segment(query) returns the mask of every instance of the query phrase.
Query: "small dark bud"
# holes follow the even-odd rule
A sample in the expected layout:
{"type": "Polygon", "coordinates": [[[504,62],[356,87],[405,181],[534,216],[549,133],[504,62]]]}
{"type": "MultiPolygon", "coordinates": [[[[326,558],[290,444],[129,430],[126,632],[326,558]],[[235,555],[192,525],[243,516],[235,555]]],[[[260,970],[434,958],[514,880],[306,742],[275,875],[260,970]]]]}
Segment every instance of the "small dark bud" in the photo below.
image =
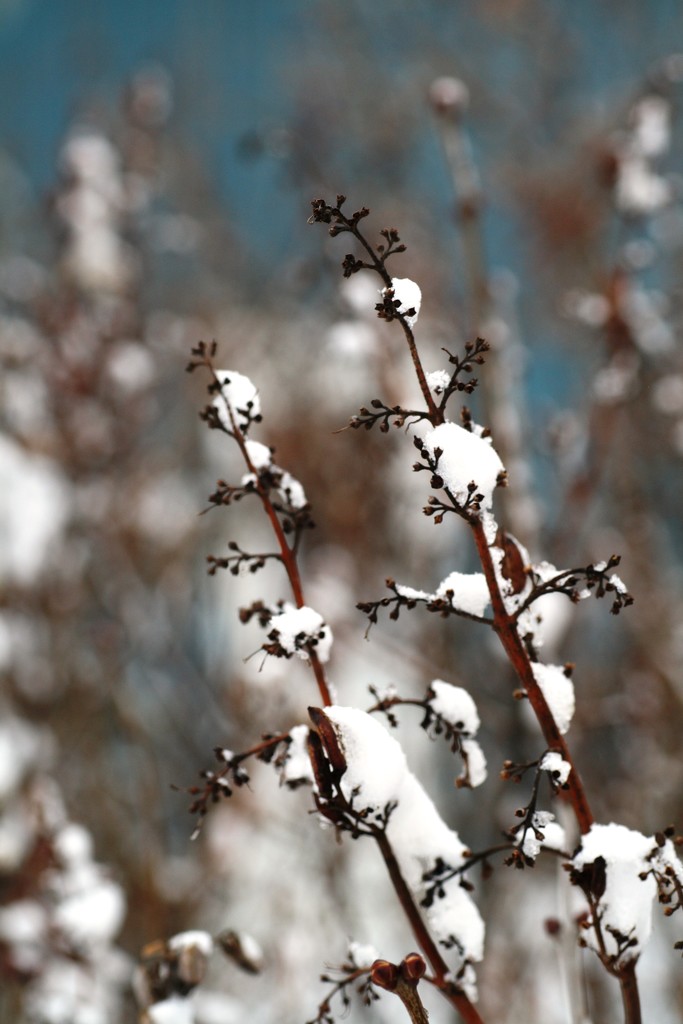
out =
{"type": "Polygon", "coordinates": [[[371,967],[370,975],[370,979],[373,984],[388,991],[392,991],[396,989],[399,979],[399,968],[394,964],[385,960],[376,960],[371,967]]]}
{"type": "Polygon", "coordinates": [[[403,960],[399,966],[400,973],[404,980],[409,984],[415,986],[424,975],[426,971],[426,964],[424,958],[418,953],[414,952],[407,955],[403,960]]]}

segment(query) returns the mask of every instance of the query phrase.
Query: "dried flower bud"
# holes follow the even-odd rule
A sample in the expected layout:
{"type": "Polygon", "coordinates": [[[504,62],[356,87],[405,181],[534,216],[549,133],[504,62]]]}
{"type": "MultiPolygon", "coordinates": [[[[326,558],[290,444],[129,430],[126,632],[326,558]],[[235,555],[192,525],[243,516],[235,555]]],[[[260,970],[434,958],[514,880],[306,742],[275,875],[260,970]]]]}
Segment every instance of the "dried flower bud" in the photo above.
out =
{"type": "Polygon", "coordinates": [[[424,975],[426,971],[426,964],[424,959],[419,953],[413,952],[405,957],[399,966],[399,970],[402,977],[408,984],[415,986],[424,975]]]}
{"type": "Polygon", "coordinates": [[[391,991],[395,990],[399,981],[399,968],[394,964],[388,961],[379,959],[374,962],[371,968],[370,975],[370,979],[373,984],[386,990],[391,991]]]}

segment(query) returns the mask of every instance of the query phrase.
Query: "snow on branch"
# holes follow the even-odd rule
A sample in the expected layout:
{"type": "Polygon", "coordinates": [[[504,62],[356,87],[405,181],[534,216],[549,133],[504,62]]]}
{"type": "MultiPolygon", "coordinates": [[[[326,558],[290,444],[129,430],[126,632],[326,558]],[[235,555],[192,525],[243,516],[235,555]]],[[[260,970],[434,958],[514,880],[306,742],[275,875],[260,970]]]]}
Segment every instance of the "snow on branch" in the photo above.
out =
{"type": "MultiPolygon", "coordinates": [[[[339,827],[349,829],[357,835],[371,834],[379,828],[384,832],[409,888],[418,903],[425,897],[424,874],[440,860],[455,866],[464,864],[469,852],[455,831],[446,826],[428,795],[408,768],[404,752],[398,742],[371,716],[355,708],[332,706],[313,716],[321,736],[320,752],[324,759],[319,761],[316,772],[319,810],[339,827]]],[[[471,999],[477,990],[471,965],[483,956],[484,923],[474,902],[457,880],[443,888],[443,897],[424,909],[427,924],[441,945],[455,953],[456,961],[454,972],[471,999]]]]}

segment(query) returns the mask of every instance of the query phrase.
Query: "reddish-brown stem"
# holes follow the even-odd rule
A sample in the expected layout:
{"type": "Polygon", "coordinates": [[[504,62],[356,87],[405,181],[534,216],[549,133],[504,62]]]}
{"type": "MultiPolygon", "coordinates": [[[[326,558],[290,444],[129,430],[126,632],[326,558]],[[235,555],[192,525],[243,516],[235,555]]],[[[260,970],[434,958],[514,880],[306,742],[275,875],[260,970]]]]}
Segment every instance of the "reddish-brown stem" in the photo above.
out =
{"type": "Polygon", "coordinates": [[[374,835],[398,898],[411,926],[415,938],[430,964],[435,976],[433,982],[459,1013],[465,1024],[485,1024],[476,1008],[469,999],[449,978],[449,969],[427,928],[403,876],[390,843],[384,831],[376,830],[374,835]]]}
{"type": "Polygon", "coordinates": [[[621,988],[624,1011],[625,1024],[641,1024],[641,1010],[639,993],[635,970],[637,961],[633,960],[628,963],[618,975],[621,988]]]}
{"type": "Polygon", "coordinates": [[[575,767],[567,744],[556,723],[552,713],[535,678],[529,657],[519,636],[515,618],[508,613],[500,590],[490,549],[481,520],[475,517],[470,522],[481,565],[488,585],[494,617],[494,628],[531,704],[549,749],[559,752],[564,760],[572,766],[567,781],[567,795],[573,807],[581,834],[587,833],[595,821],[580,777],[575,767]]]}
{"type": "MultiPolygon", "coordinates": [[[[246,466],[254,481],[254,485],[265,512],[271,524],[279,548],[281,560],[286,572],[297,608],[302,608],[305,604],[304,592],[295,551],[288,544],[282,525],[268,494],[260,480],[259,475],[250,458],[244,436],[236,420],[231,404],[223,395],[221,384],[212,365],[209,364],[209,368],[223,398],[230,420],[233,435],[237,443],[246,466]]],[[[324,706],[331,706],[332,700],[324,669],[314,650],[312,649],[307,652],[324,706]]]]}
{"type": "Polygon", "coordinates": [[[428,408],[430,420],[435,427],[444,421],[444,413],[440,410],[436,404],[429,388],[419,355],[412,330],[404,318],[399,316],[400,323],[404,331],[422,394],[428,408]]]}
{"type": "Polygon", "coordinates": [[[403,1003],[413,1024],[429,1024],[428,1014],[423,1005],[417,990],[417,987],[408,983],[404,979],[400,978],[394,991],[403,1003]]]}

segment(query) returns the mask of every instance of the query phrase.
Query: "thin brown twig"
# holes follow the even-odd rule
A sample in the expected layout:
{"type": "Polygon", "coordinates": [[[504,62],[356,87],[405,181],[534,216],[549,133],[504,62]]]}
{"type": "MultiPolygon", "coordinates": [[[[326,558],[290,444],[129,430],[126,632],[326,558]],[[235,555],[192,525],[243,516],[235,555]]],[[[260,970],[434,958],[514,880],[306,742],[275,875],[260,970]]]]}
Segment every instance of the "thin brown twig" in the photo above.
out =
{"type": "MultiPolygon", "coordinates": [[[[305,606],[304,591],[295,550],[289,547],[281,522],[266,490],[261,482],[259,475],[250,458],[243,433],[236,420],[231,404],[224,395],[222,386],[210,357],[206,356],[206,364],[227,410],[234,438],[237,443],[246,466],[254,481],[254,486],[271,525],[280,551],[280,557],[290,583],[297,608],[305,606]]],[[[323,703],[327,707],[333,704],[323,665],[313,649],[308,649],[308,656],[323,703]]]]}
{"type": "Polygon", "coordinates": [[[519,636],[514,615],[508,613],[501,594],[489,545],[480,518],[472,517],[470,523],[481,565],[488,585],[494,617],[493,627],[524,690],[533,709],[549,749],[559,752],[564,760],[572,766],[567,781],[567,794],[573,808],[581,834],[588,832],[595,820],[580,777],[572,758],[567,744],[555,721],[554,717],[535,678],[529,656],[519,636]]]}

